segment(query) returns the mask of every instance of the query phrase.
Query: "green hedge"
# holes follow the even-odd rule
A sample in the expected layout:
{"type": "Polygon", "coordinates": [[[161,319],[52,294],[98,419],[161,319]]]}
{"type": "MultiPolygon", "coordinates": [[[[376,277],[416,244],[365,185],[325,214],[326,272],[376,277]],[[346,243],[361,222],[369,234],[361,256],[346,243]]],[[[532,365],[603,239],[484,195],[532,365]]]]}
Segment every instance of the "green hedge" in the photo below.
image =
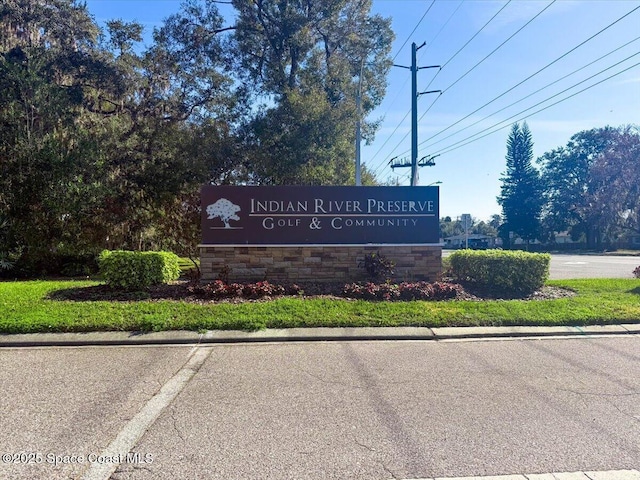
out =
{"type": "Polygon", "coordinates": [[[119,251],[105,251],[100,254],[98,260],[100,272],[107,283],[111,286],[129,289],[138,289],[158,284],[167,283],[176,279],[180,276],[179,257],[171,252],[140,252],[117,250],[119,251]]]}
{"type": "Polygon", "coordinates": [[[517,251],[487,250],[482,251],[476,250],[459,250],[450,255],[451,274],[458,281],[474,283],[483,288],[488,288],[496,291],[522,295],[529,295],[542,287],[549,276],[550,255],[546,254],[517,251]]]}

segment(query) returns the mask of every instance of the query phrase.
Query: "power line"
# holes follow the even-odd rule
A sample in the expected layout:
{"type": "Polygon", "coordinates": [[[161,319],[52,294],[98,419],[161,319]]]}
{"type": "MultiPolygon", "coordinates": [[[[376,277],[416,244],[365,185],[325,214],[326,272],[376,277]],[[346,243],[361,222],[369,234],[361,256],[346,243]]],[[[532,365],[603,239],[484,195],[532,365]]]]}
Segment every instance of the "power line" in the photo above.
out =
{"type": "MultiPolygon", "coordinates": [[[[385,141],[371,158],[371,162],[379,154],[387,143],[400,127],[407,117],[411,112],[411,110],[409,110],[400,121],[391,134],[387,138],[385,141]]],[[[378,171],[381,167],[384,170],[388,165],[383,162],[378,165],[378,167],[372,172],[376,176],[378,171]]],[[[408,132],[400,141],[392,151],[392,152],[406,139],[410,132],[408,132]]],[[[401,92],[400,89],[394,100],[395,101],[401,92]]],[[[431,108],[435,102],[435,99],[427,110],[431,108]]],[[[403,87],[408,82],[408,78],[403,84],[403,87]]],[[[418,97],[418,100],[422,97],[418,97]]]]}
{"type": "MultiPolygon", "coordinates": [[[[449,63],[456,56],[479,34],[507,7],[512,0],[508,0],[508,2],[497,11],[472,37],[451,57],[447,61],[445,65],[449,63]]],[[[395,133],[406,118],[411,113],[410,109],[387,139],[371,158],[371,162],[380,153],[389,140],[395,133]]],[[[431,42],[427,47],[431,46],[431,45],[463,4],[464,0],[461,1],[431,42]]],[[[377,175],[378,170],[382,167],[381,174],[389,165],[383,161],[374,171],[374,175],[377,175]]],[[[406,138],[409,134],[408,132],[392,150],[393,153],[406,138]]],[[[394,100],[395,101],[408,81],[408,77],[398,91],[394,100]]],[[[434,0],[418,23],[418,26],[434,4],[435,0],[434,0]]],[[[411,35],[411,33],[393,59],[394,62],[400,51],[407,43],[411,35]]],[[[427,86],[425,90],[427,90],[439,73],[440,68],[427,86]]],[[[412,32],[413,33],[417,29],[417,25],[412,32]]],[[[430,105],[429,110],[433,105],[435,101],[430,105]]],[[[384,114],[388,113],[388,109],[384,114]]],[[[424,50],[421,57],[424,55],[424,50]]]]}
{"type": "MultiPolygon", "coordinates": [[[[512,0],[510,0],[502,6],[471,38],[451,57],[446,61],[442,68],[450,62],[479,34],[507,7],[512,0]]],[[[426,51],[433,43],[465,1],[461,0],[456,8],[431,41],[425,48],[420,57],[421,60],[426,51]]],[[[427,91],[441,70],[442,69],[438,70],[425,89],[427,91]]],[[[400,92],[409,79],[406,79],[395,98],[399,96],[400,92]]],[[[378,154],[380,150],[377,151],[373,158],[378,154]]],[[[408,38],[403,45],[407,44],[408,38]]],[[[404,120],[408,114],[402,119],[404,120]]],[[[397,126],[393,133],[397,130],[397,126]]]]}
{"type": "MultiPolygon", "coordinates": [[[[425,48],[420,57],[420,61],[421,60],[425,52],[434,42],[455,14],[460,8],[464,2],[464,0],[461,0],[456,8],[430,42],[425,48]]],[[[390,102],[392,106],[403,91],[404,87],[407,83],[409,81],[409,77],[406,78],[402,85],[398,90],[394,98],[394,99],[390,102]]],[[[375,158],[387,142],[388,138],[387,140],[373,156],[371,160],[375,158]]],[[[410,113],[410,109],[400,122],[402,123],[410,113]]],[[[385,117],[389,111],[391,107],[391,105],[387,110],[382,116],[385,117]]],[[[391,135],[392,136],[396,132],[400,125],[398,125],[394,130],[391,135]]],[[[408,38],[402,46],[406,45],[408,38]]],[[[394,61],[398,54],[393,59],[394,61]]]]}
{"type": "Polygon", "coordinates": [[[472,71],[476,68],[503,46],[508,42],[549,8],[557,1],[554,0],[549,4],[537,14],[521,27],[491,52],[467,71],[453,83],[444,89],[443,92],[444,93],[450,89],[468,75],[472,71]]]}
{"type": "Polygon", "coordinates": [[[418,27],[422,22],[435,3],[436,0],[432,0],[432,2],[427,9],[414,28],[408,36],[396,54],[391,61],[395,61],[396,58],[402,50],[418,27]]]}
{"type": "MultiPolygon", "coordinates": [[[[425,143],[429,142],[439,135],[443,133],[472,115],[496,100],[500,98],[525,82],[536,75],[566,56],[585,44],[605,31],[639,9],[640,9],[640,5],[625,14],[616,20],[588,38],[568,51],[539,70],[501,94],[474,111],[440,131],[435,134],[430,138],[422,142],[420,145],[424,145],[425,143]]],[[[442,139],[437,142],[433,143],[432,146],[438,143],[445,139],[442,139]]],[[[534,94],[532,94],[525,97],[520,100],[520,101],[525,99],[534,94]]],[[[481,122],[477,122],[469,126],[470,127],[481,122]]],[[[585,81],[589,80],[589,78],[577,84],[578,85],[585,81]]],[[[519,100],[510,105],[511,106],[519,102],[519,100]]],[[[461,131],[455,132],[458,133],[466,129],[467,128],[459,130],[461,131]]],[[[450,135],[444,138],[449,138],[453,135],[450,135]]],[[[498,111],[493,114],[498,113],[503,110],[498,111]]],[[[406,152],[402,152],[400,155],[404,154],[406,152]]],[[[434,102],[438,100],[439,96],[434,102]]],[[[569,88],[575,87],[576,85],[573,86],[569,88]]],[[[450,87],[447,87],[446,91],[450,87]]],[[[533,108],[537,105],[533,105],[535,106],[530,108],[533,108]]],[[[489,117],[487,117],[482,120],[484,120],[489,117]]],[[[542,13],[541,11],[538,15],[542,13]]],[[[430,108],[434,105],[432,104],[430,108]]],[[[427,110],[425,114],[429,111],[427,110]]],[[[550,84],[546,86],[550,86],[550,84]]],[[[472,136],[468,138],[474,137],[472,136]]],[[[589,77],[592,78],[594,77],[589,77]]],[[[454,82],[455,83],[458,81],[454,82]]],[[[561,92],[562,93],[565,91],[561,92]]],[[[533,92],[536,93],[538,92],[533,92]]],[[[504,107],[507,108],[509,107],[504,107]]],[[[493,127],[488,127],[491,128],[493,127]]]]}
{"type": "MultiPolygon", "coordinates": [[[[538,17],[554,4],[557,0],[553,0],[533,17],[511,35],[504,41],[460,77],[442,91],[429,107],[422,115],[419,120],[423,118],[443,94],[459,82],[482,63],[496,52],[503,46],[512,39],[538,17]]],[[[482,30],[512,1],[509,0],[483,27],[460,49],[445,63],[442,68],[460,53],[482,30]]],[[[403,142],[406,137],[406,135],[392,151],[392,152],[403,142]]],[[[429,84],[430,86],[437,75],[437,73],[429,84]]],[[[406,151],[400,154],[400,155],[404,154],[406,151]]]]}
{"type": "Polygon", "coordinates": [[[447,60],[443,66],[443,69],[449,63],[474,39],[504,10],[511,2],[513,0],[510,0],[491,17],[466,43],[451,57],[447,60]]]}
{"type": "MultiPolygon", "coordinates": [[[[522,120],[532,116],[565,101],[582,93],[606,81],[630,70],[640,65],[640,62],[633,65],[593,84],[560,100],[518,119],[511,123],[510,120],[533,108],[546,102],[551,99],[600,74],[616,65],[623,62],[621,61],[614,65],[562,91],[522,111],[481,131],[462,140],[456,142],[436,152],[441,155],[445,154],[488,136],[507,127],[511,124],[522,120]],[[508,124],[474,139],[473,138],[505,122],[510,122],[508,124]]],[[[625,61],[634,56],[640,54],[639,52],[624,60],[625,61]]]]}
{"type": "MultiPolygon", "coordinates": [[[[618,47],[604,55],[573,71],[546,85],[518,100],[500,109],[469,125],[427,146],[428,148],[462,132],[515,105],[561,81],[609,56],[636,41],[640,40],[640,36],[618,47]]],[[[637,53],[612,66],[611,68],[639,54],[640,52],[637,53]]],[[[473,112],[462,119],[462,121],[488,104],[487,104],[473,112]]],[[[430,139],[422,143],[423,144],[431,140],[440,133],[443,133],[441,131],[430,139]]],[[[607,70],[607,69],[598,72],[601,73],[607,70]]]]}
{"type": "MultiPolygon", "coordinates": [[[[496,12],[472,37],[461,47],[459,48],[457,52],[452,55],[436,73],[431,80],[427,86],[425,90],[428,90],[431,85],[443,68],[447,66],[453,59],[457,57],[460,52],[466,48],[472,41],[475,38],[497,17],[511,2],[510,0],[503,5],[501,9],[496,12]]],[[[460,8],[460,5],[457,6],[460,8]]],[[[419,118],[422,120],[422,117],[419,118]]]]}
{"type": "MultiPolygon", "coordinates": [[[[387,138],[385,141],[371,159],[371,161],[376,157],[392,137],[407,117],[411,112],[411,110],[409,110],[400,121],[393,131],[387,138]]],[[[377,173],[380,167],[381,166],[385,165],[383,161],[373,172],[373,175],[377,175],[377,173]]],[[[404,140],[408,134],[402,139],[404,140]]]]}
{"type": "Polygon", "coordinates": [[[420,61],[426,52],[433,44],[440,34],[448,24],[460,8],[464,2],[464,0],[461,0],[459,4],[439,30],[436,34],[431,40],[428,45],[426,45],[425,49],[422,53],[420,57],[420,61]]]}
{"type": "MultiPolygon", "coordinates": [[[[404,142],[411,132],[409,130],[402,138],[395,147],[391,150],[391,154],[387,156],[388,159],[403,142],[404,142]]],[[[383,167],[380,173],[384,172],[389,166],[391,162],[386,163],[382,162],[378,167],[379,169],[381,165],[383,167]]],[[[434,100],[431,104],[427,109],[425,113],[428,112],[440,96],[443,93],[440,93],[434,100]]],[[[383,145],[378,152],[384,147],[391,136],[389,136],[383,145]]],[[[406,150],[397,156],[405,155],[404,154],[409,152],[409,150],[406,150]]],[[[409,112],[404,116],[403,121],[404,121],[410,112],[409,112]]],[[[393,135],[399,126],[399,124],[392,134],[393,135]]],[[[376,173],[378,169],[375,170],[376,173]]]]}
{"type": "MultiPolygon", "coordinates": [[[[511,2],[510,0],[497,12],[457,51],[453,56],[448,59],[442,67],[438,70],[425,89],[428,90],[431,85],[435,80],[444,67],[448,64],[478,35],[488,26],[490,22],[494,20],[511,2]]],[[[443,93],[453,85],[451,85],[448,87],[437,97],[434,100],[425,112],[421,116],[419,120],[422,120],[424,117],[434,105],[443,93]]],[[[466,73],[468,73],[480,64],[478,63],[473,68],[466,73]]],[[[480,63],[485,60],[483,59],[480,63]]]]}
{"type": "MultiPolygon", "coordinates": [[[[396,58],[410,39],[431,9],[435,3],[436,0],[432,0],[432,2],[427,9],[414,28],[408,36],[394,57],[393,56],[392,63],[396,58]]],[[[411,112],[411,110],[409,110],[392,133],[391,136],[395,133],[402,123],[411,112]]],[[[397,94],[392,103],[393,104],[397,98],[404,87],[408,79],[403,83],[403,86],[399,89],[397,94]]],[[[385,142],[371,159],[375,158],[387,142],[388,138],[385,142]]],[[[377,168],[372,174],[376,175],[377,168]]],[[[389,109],[388,109],[383,116],[384,116],[388,113],[389,109]]]]}
{"type": "MultiPolygon", "coordinates": [[[[472,40],[512,1],[510,0],[474,35],[474,36],[445,63],[445,65],[449,63],[467,44],[472,40]]],[[[429,44],[425,49],[425,51],[430,47],[446,25],[448,24],[451,19],[463,4],[465,0],[461,0],[457,7],[429,44]]],[[[429,88],[442,70],[445,66],[438,68],[438,70],[427,85],[425,90],[429,90],[429,88]]],[[[420,120],[424,117],[435,103],[439,97],[438,95],[427,109],[420,118],[420,120]]],[[[422,52],[421,59],[424,54],[426,52],[422,52]]]]}
{"type": "Polygon", "coordinates": [[[608,25],[599,31],[580,43],[563,54],[534,73],[527,77],[499,95],[459,120],[433,135],[430,139],[424,141],[420,144],[423,144],[433,139],[471,116],[508,93],[556,63],[593,39],[619,22],[640,8],[640,5],[608,25]]]}

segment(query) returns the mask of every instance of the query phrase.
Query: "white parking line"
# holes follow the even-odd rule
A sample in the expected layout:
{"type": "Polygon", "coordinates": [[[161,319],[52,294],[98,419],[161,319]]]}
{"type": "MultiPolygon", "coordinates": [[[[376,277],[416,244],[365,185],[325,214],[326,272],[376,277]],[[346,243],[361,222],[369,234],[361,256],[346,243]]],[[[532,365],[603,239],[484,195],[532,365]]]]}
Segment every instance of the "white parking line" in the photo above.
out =
{"type": "Polygon", "coordinates": [[[610,471],[565,472],[548,473],[544,474],[522,474],[514,475],[455,477],[446,477],[403,479],[406,480],[640,480],[640,471],[636,470],[612,470],[610,471]]]}
{"type": "MultiPolygon", "coordinates": [[[[202,365],[211,353],[212,348],[194,347],[189,353],[187,362],[170,380],[165,383],[157,394],[150,399],[134,417],[124,427],[115,438],[100,455],[101,457],[118,458],[124,458],[136,444],[142,436],[153,424],[168,405],[172,402],[202,365]]],[[[89,469],[82,478],[86,480],[108,480],[121,463],[92,463],[89,469]]]]}

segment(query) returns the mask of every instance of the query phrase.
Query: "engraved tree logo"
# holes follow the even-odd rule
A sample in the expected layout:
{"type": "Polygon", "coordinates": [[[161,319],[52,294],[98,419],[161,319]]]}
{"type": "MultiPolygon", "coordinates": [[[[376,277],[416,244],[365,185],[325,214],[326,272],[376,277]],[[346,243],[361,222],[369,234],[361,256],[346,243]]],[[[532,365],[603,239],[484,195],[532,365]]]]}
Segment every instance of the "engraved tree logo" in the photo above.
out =
{"type": "Polygon", "coordinates": [[[239,221],[241,219],[235,214],[241,210],[239,206],[224,198],[221,198],[211,205],[207,206],[206,211],[208,215],[208,219],[220,218],[224,224],[224,228],[226,229],[235,228],[230,226],[229,220],[239,221]]]}

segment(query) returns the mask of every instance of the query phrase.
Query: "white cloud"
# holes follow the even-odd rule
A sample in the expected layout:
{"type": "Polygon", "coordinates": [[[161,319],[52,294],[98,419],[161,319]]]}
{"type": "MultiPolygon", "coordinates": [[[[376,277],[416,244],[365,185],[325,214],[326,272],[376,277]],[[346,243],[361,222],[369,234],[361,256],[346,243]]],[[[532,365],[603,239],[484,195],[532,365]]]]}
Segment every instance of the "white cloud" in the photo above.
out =
{"type": "Polygon", "coordinates": [[[624,85],[629,84],[640,83],[640,77],[632,77],[634,78],[630,78],[618,81],[618,82],[615,83],[618,85],[624,85]]]}

